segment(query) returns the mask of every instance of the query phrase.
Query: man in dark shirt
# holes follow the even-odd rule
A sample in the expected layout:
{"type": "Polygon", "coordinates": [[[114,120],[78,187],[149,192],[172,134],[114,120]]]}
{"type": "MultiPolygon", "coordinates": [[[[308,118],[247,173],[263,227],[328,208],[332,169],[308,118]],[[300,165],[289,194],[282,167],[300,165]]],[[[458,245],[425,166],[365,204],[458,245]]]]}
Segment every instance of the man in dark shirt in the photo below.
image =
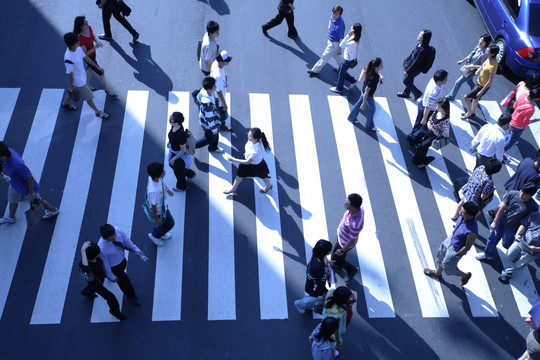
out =
{"type": "Polygon", "coordinates": [[[102,259],[99,257],[100,249],[98,245],[87,240],[81,247],[81,261],[79,264],[79,271],[88,282],[88,286],[81,291],[81,294],[92,299],[96,297],[96,293],[98,294],[106,300],[109,307],[109,312],[115,317],[120,320],[125,320],[126,318],[120,311],[119,303],[113,293],[112,293],[103,286],[105,275],[102,259]]]}
{"type": "Polygon", "coordinates": [[[112,41],[112,35],[110,26],[110,22],[111,16],[114,16],[117,21],[119,22],[129,31],[133,38],[133,42],[136,42],[139,37],[139,33],[134,29],[128,21],[122,14],[118,0],[98,0],[97,3],[98,7],[102,9],[102,17],[104,29],[104,34],[98,36],[101,40],[112,41]]]}
{"type": "Polygon", "coordinates": [[[524,184],[528,182],[532,182],[538,187],[540,179],[539,173],[540,165],[540,157],[538,157],[534,160],[531,158],[526,158],[521,161],[517,167],[515,172],[507,181],[504,186],[505,186],[506,191],[519,190],[522,186],[524,184]]]}
{"type": "Polygon", "coordinates": [[[264,25],[262,27],[263,35],[268,36],[267,31],[272,28],[282,23],[285,18],[288,26],[288,37],[293,38],[298,37],[298,33],[294,25],[294,12],[295,8],[293,5],[294,0],[281,0],[278,6],[278,13],[275,18],[274,18],[264,25]]]}
{"type": "Polygon", "coordinates": [[[417,37],[418,44],[408,57],[404,61],[403,65],[404,69],[404,77],[403,82],[406,88],[401,92],[396,93],[398,97],[409,98],[411,91],[413,94],[415,101],[422,96],[422,92],[414,85],[414,78],[420,74],[424,67],[426,56],[429,50],[429,45],[432,35],[431,30],[422,30],[417,37]]]}
{"type": "Polygon", "coordinates": [[[477,255],[476,259],[481,261],[493,259],[496,245],[503,238],[503,245],[507,250],[512,244],[515,235],[520,225],[520,221],[530,213],[538,210],[538,205],[532,197],[538,189],[534,183],[530,182],[523,185],[522,189],[518,191],[513,190],[508,192],[500,206],[494,219],[490,226],[492,230],[489,235],[486,242],[486,247],[483,253],[477,255]]]}

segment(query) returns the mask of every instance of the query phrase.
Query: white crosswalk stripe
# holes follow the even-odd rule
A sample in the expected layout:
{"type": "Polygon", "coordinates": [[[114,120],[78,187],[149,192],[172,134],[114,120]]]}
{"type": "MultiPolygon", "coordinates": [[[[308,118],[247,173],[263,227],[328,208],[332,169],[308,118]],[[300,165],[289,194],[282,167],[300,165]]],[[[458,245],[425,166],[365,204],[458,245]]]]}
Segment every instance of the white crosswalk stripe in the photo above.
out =
{"type": "MultiPolygon", "coordinates": [[[[422,218],[407,166],[386,98],[376,98],[375,124],[379,129],[375,138],[384,164],[369,165],[380,167],[388,180],[396,211],[396,222],[401,230],[412,277],[421,316],[429,318],[444,318],[450,315],[440,283],[423,275],[423,267],[434,268],[433,241],[438,243],[451,233],[453,224],[450,219],[456,206],[451,181],[441,151],[429,150],[436,158],[426,169],[437,212],[430,219],[422,218]],[[425,223],[440,220],[445,230],[440,239],[426,234],[425,223]]],[[[29,324],[60,324],[66,303],[78,300],[67,297],[69,286],[83,287],[83,279],[71,276],[80,259],[78,248],[94,167],[102,123],[86,103],[82,109],[72,151],[61,202],[45,263],[29,324]]],[[[367,157],[359,152],[358,136],[367,136],[345,119],[351,108],[346,98],[332,95],[326,97],[330,115],[329,123],[335,136],[335,149],[343,183],[343,200],[348,193],[358,192],[364,199],[365,223],[356,250],[348,255],[357,256],[360,270],[355,280],[363,286],[366,309],[358,310],[371,318],[391,318],[408,309],[395,309],[393,296],[399,290],[392,288],[387,272],[394,264],[383,255],[375,220],[378,214],[374,212],[364,168],[367,157]]],[[[209,154],[207,174],[200,172],[195,180],[208,177],[208,218],[201,220],[208,225],[208,239],[196,239],[208,243],[208,286],[207,321],[236,320],[240,281],[235,258],[235,201],[221,192],[231,187],[235,174],[234,167],[219,153],[209,154]]],[[[265,195],[259,192],[265,185],[261,179],[253,179],[254,196],[251,222],[255,225],[256,239],[249,240],[256,250],[259,305],[249,309],[261,319],[287,319],[295,309],[285,279],[293,277],[303,284],[304,273],[286,271],[283,248],[287,229],[282,227],[276,156],[280,149],[273,149],[264,156],[270,170],[273,189],[265,195]]],[[[312,110],[316,105],[309,95],[288,96],[294,151],[287,157],[278,160],[296,164],[301,214],[302,244],[306,261],[310,260],[312,247],[319,238],[335,242],[335,224],[328,225],[325,202],[342,200],[328,198],[323,189],[320,158],[317,154],[323,144],[316,141],[319,128],[315,125],[312,110]]],[[[139,245],[149,241],[145,234],[132,234],[134,216],[141,210],[135,198],[146,190],[146,180],[140,181],[141,173],[146,173],[145,164],[141,164],[151,102],[148,91],[129,91],[127,95],[120,144],[116,158],[116,170],[111,176],[112,188],[109,199],[103,199],[103,208],[109,208],[107,222],[123,229],[139,245]]],[[[175,221],[171,239],[156,250],[155,269],[147,268],[154,280],[152,297],[151,313],[151,321],[182,321],[183,292],[189,284],[191,290],[198,284],[184,278],[186,201],[191,196],[189,191],[174,193],[167,203],[175,221]]],[[[37,181],[41,178],[55,129],[64,89],[43,89],[22,155],[37,181]]],[[[20,266],[19,259],[27,233],[24,215],[27,204],[22,203],[17,212],[18,222],[0,227],[0,315],[4,313],[15,273],[20,266]]],[[[474,274],[464,289],[472,317],[499,317],[503,307],[495,302],[492,292],[501,290],[491,286],[485,272],[492,271],[473,258],[478,253],[474,246],[459,264],[465,270],[474,274]]],[[[183,112],[186,119],[184,126],[189,128],[190,93],[182,91],[170,91],[166,118],[162,119],[166,131],[153,140],[159,144],[166,170],[165,183],[171,188],[176,182],[173,170],[168,165],[167,133],[170,128],[168,117],[175,111],[183,112]]],[[[276,128],[271,109],[274,104],[269,94],[250,93],[245,104],[249,106],[250,126],[262,128],[273,147],[276,128]]],[[[459,119],[461,103],[451,102],[451,122],[454,136],[469,175],[474,167],[475,157],[468,150],[474,133],[469,123],[459,119]]],[[[530,271],[526,269],[515,273],[510,286],[519,315],[525,316],[538,295],[530,271]]],[[[21,100],[20,89],[0,89],[0,139],[5,138],[21,100]]],[[[89,322],[116,322],[103,298],[96,298],[89,322]]],[[[480,107],[489,122],[495,122],[501,113],[499,105],[492,101],[480,101],[480,107]]],[[[221,132],[219,145],[227,155],[232,153],[231,133],[221,132]]],[[[512,160],[506,167],[511,175],[522,157],[516,145],[509,152],[512,160]]],[[[399,105],[405,108],[412,123],[416,117],[417,105],[406,100],[399,105]]],[[[116,283],[106,281],[106,285],[116,296],[122,308],[123,295],[116,283]]],[[[99,91],[94,94],[99,109],[105,105],[105,92],[99,91]]],[[[498,250],[503,266],[507,266],[506,250],[499,243],[498,250]]],[[[486,210],[496,207],[505,189],[497,189],[497,196],[486,210]]],[[[239,132],[233,135],[238,144],[244,144],[246,134],[239,132]]],[[[246,189],[252,180],[247,180],[239,187],[239,197],[246,189]]],[[[540,131],[540,126],[530,126],[535,139],[540,131]]],[[[130,262],[139,260],[131,254],[125,253],[130,262]]],[[[137,279],[132,279],[137,290],[137,279]]]]}

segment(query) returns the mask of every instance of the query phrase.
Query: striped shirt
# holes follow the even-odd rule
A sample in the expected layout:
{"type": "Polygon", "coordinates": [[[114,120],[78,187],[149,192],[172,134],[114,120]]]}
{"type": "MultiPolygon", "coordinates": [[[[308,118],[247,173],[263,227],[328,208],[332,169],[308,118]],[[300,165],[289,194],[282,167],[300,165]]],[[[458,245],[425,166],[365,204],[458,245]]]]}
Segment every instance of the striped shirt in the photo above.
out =
{"type": "Polygon", "coordinates": [[[346,211],[338,227],[337,232],[338,240],[341,247],[343,247],[352,240],[354,247],[358,240],[359,234],[363,227],[364,223],[364,211],[361,206],[359,210],[355,215],[350,216],[349,211],[346,211]]]}
{"type": "Polygon", "coordinates": [[[437,107],[437,103],[444,98],[443,86],[436,85],[436,81],[432,78],[429,82],[425,89],[424,95],[422,101],[424,107],[430,107],[434,111],[437,107]]]}

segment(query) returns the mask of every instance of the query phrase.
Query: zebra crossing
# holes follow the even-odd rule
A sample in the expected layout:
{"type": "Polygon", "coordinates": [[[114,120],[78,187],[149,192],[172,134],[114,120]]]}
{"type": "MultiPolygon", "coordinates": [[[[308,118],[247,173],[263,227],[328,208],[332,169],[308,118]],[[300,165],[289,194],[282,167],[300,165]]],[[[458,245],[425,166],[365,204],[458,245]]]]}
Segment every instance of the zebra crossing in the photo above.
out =
{"type": "MultiPolygon", "coordinates": [[[[375,124],[380,130],[373,134],[383,161],[382,168],[390,185],[390,191],[404,243],[413,283],[422,318],[446,318],[450,315],[441,283],[423,275],[422,268],[435,266],[431,243],[440,243],[442,237],[427,236],[425,221],[442,221],[447,236],[454,226],[450,218],[455,208],[452,184],[441,150],[430,150],[436,158],[425,170],[439,212],[430,219],[423,218],[408,170],[387,99],[376,97],[375,124]]],[[[85,103],[82,107],[60,206],[61,212],[56,220],[31,315],[30,324],[60,324],[66,303],[80,300],[68,298],[68,287],[82,282],[75,274],[78,262],[83,223],[103,124],[85,103]]],[[[346,120],[350,107],[346,98],[330,95],[324,100],[328,105],[343,184],[343,199],[347,193],[357,192],[364,198],[365,224],[356,250],[367,315],[371,318],[396,318],[395,297],[386,270],[392,266],[392,261],[383,257],[383,241],[380,237],[363,164],[367,155],[360,152],[355,126],[346,120]]],[[[207,321],[235,320],[237,316],[237,275],[235,268],[235,230],[234,202],[221,193],[232,184],[234,173],[232,164],[219,155],[210,154],[208,160],[208,178],[208,218],[202,219],[208,227],[208,242],[207,321]]],[[[253,309],[261,320],[288,319],[293,308],[286,284],[287,277],[304,278],[304,273],[288,272],[284,260],[284,239],[280,215],[280,189],[273,178],[274,189],[266,194],[258,194],[264,184],[256,178],[253,182],[255,195],[253,212],[256,240],[259,304],[253,309]]],[[[328,228],[318,148],[310,95],[290,94],[288,98],[294,151],[289,157],[296,165],[305,258],[310,259],[312,246],[320,237],[335,241],[334,228],[328,228]]],[[[103,202],[108,222],[120,227],[138,243],[147,240],[145,235],[133,233],[134,218],[141,209],[136,197],[147,184],[138,180],[146,165],[142,163],[144,138],[148,125],[149,92],[132,90],[127,93],[122,129],[116,162],[110,199],[103,202]]],[[[186,201],[191,195],[189,191],[175,194],[167,203],[176,223],[166,247],[158,247],[155,262],[151,321],[181,321],[183,290],[189,280],[184,278],[186,201]]],[[[22,155],[37,181],[41,178],[59,115],[60,104],[64,95],[64,89],[43,89],[22,155]]],[[[0,228],[0,320],[5,307],[26,236],[26,225],[24,220],[0,228]]],[[[482,264],[474,259],[478,251],[473,247],[459,264],[475,274],[465,288],[468,305],[473,317],[496,317],[500,315],[482,264]]],[[[250,93],[248,99],[250,126],[263,129],[271,145],[275,142],[271,96],[263,93],[250,93]]],[[[472,125],[459,119],[462,106],[458,101],[451,104],[452,132],[468,172],[474,168],[474,156],[467,151],[473,135],[472,125]]],[[[511,281],[511,291],[520,315],[525,316],[538,295],[530,271],[516,272],[511,281]]],[[[0,89],[0,138],[4,139],[20,95],[20,89],[0,89]]],[[[170,91],[166,118],[174,111],[190,114],[190,93],[183,91],[170,91]]],[[[99,297],[94,300],[90,322],[97,323],[118,321],[109,314],[106,302],[99,297]]],[[[487,120],[493,123],[501,111],[496,101],[481,101],[480,105],[487,120]]],[[[228,154],[232,150],[231,133],[221,133],[219,146],[228,154]]],[[[402,100],[407,115],[413,123],[418,109],[412,101],[402,100]]],[[[278,179],[275,152],[264,155],[271,173],[278,179]]],[[[167,139],[168,125],[158,140],[167,165],[167,139]]],[[[513,160],[506,167],[510,174],[522,157],[515,146],[511,153],[513,160]]],[[[116,284],[106,281],[106,287],[113,291],[122,306],[122,294],[116,284]]],[[[94,100],[99,109],[105,105],[105,93],[97,90],[94,100]]],[[[164,182],[174,184],[174,173],[168,170],[164,182]]],[[[497,188],[498,195],[490,206],[495,207],[505,191],[497,188]]],[[[499,244],[499,254],[505,266],[505,249],[499,244]]],[[[18,208],[17,219],[24,219],[24,205],[18,208]]],[[[531,129],[535,135],[539,128],[532,125],[531,129]]]]}

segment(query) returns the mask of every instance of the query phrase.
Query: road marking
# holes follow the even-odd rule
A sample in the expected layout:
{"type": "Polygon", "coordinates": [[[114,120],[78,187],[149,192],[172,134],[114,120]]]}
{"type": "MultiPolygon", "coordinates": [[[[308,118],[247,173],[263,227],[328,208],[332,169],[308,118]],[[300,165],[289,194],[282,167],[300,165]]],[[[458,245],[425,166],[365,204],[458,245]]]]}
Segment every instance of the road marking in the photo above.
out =
{"type": "MultiPolygon", "coordinates": [[[[85,101],[82,110],[70,164],[60,207],[60,213],[57,218],[44,269],[31,320],[31,324],[60,324],[69,281],[72,273],[74,256],[77,252],[77,245],[89,190],[102,121],[97,116],[85,101]]],[[[98,108],[103,108],[105,101],[105,91],[99,90],[94,93],[94,102],[98,108]]]]}
{"type": "Polygon", "coordinates": [[[20,88],[0,88],[0,139],[4,139],[9,124],[20,92],[20,88]]]}
{"type": "MultiPolygon", "coordinates": [[[[129,90],[127,94],[126,107],[122,129],[122,133],[116,163],[116,167],[108,214],[108,223],[123,230],[130,238],[132,234],[133,211],[137,208],[135,202],[137,194],[137,188],[140,169],[140,164],[148,104],[148,91],[139,91],[129,90]]],[[[110,322],[120,321],[109,313],[109,308],[106,302],[102,297],[98,296],[94,301],[91,319],[91,323],[110,322]]],[[[106,279],[104,286],[116,296],[121,308],[123,300],[123,294],[118,285],[106,279]]],[[[125,256],[129,261],[129,252],[125,250],[125,256]]]]}
{"type": "Polygon", "coordinates": [[[374,217],[371,206],[371,202],[365,179],[365,175],[355,134],[354,126],[346,119],[350,111],[347,99],[339,96],[328,96],[330,110],[342,173],[346,194],[357,193],[363,197],[364,221],[364,227],[359,236],[359,244],[356,248],[365,295],[369,318],[382,318],[395,317],[395,312],[376,228],[374,217]]]}
{"type": "MultiPolygon", "coordinates": [[[[261,179],[254,179],[254,187],[258,262],[260,309],[261,319],[286,319],[288,316],[284,265],[279,206],[278,188],[274,154],[271,150],[264,155],[272,178],[273,189],[266,194],[262,194],[258,191],[265,186],[261,179]]],[[[265,134],[271,146],[274,144],[271,118],[270,99],[268,94],[249,93],[251,126],[260,128],[265,134]]]]}

